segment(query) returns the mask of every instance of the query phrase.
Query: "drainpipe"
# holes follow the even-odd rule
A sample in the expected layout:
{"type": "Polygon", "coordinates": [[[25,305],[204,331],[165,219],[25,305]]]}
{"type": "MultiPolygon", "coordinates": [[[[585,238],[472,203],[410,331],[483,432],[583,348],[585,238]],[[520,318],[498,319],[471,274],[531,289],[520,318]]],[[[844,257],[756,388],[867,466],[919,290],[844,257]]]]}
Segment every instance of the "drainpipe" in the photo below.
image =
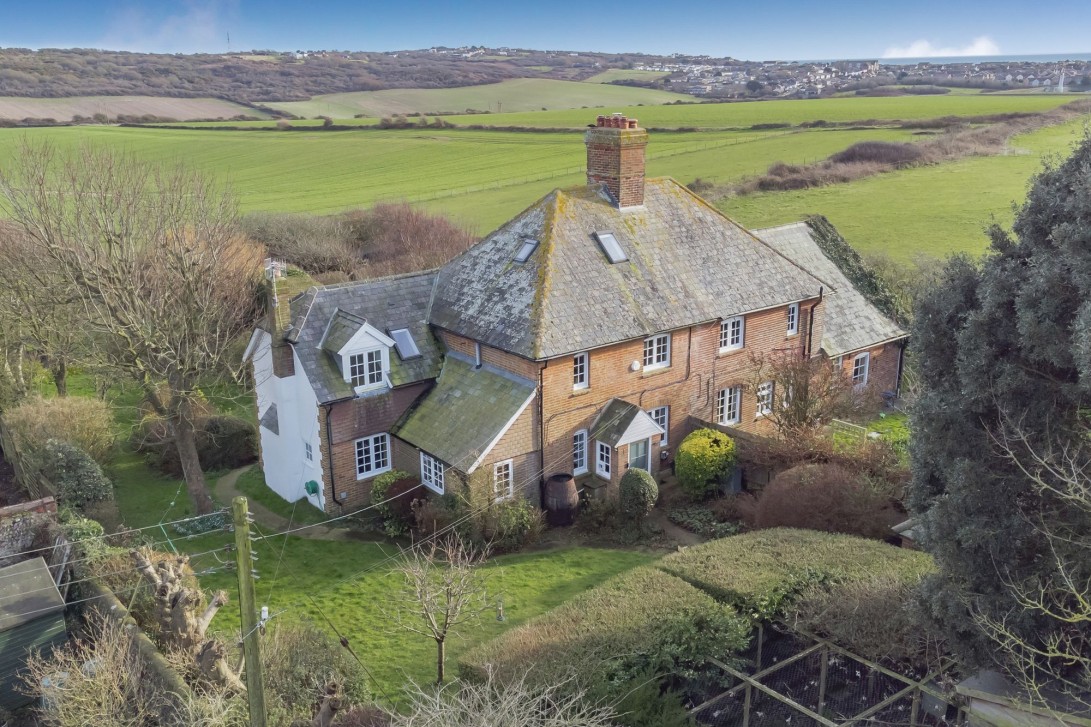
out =
{"type": "Polygon", "coordinates": [[[900,345],[899,358],[894,392],[899,399],[900,397],[900,391],[904,369],[905,352],[908,344],[908,339],[906,338],[901,340],[900,345]]]}
{"type": "Polygon", "coordinates": [[[820,286],[818,300],[810,306],[808,324],[807,341],[804,356],[808,358],[813,354],[813,330],[814,312],[817,306],[823,301],[824,287],[820,286]]]}
{"type": "MultiPolygon", "coordinates": [[[[548,362],[546,362],[539,366],[537,386],[537,406],[539,433],[539,470],[543,481],[547,476],[544,470],[545,464],[545,430],[543,393],[544,389],[543,384],[543,375],[544,369],[548,362]]],[[[544,511],[544,491],[541,481],[539,484],[539,504],[544,511]]]]}
{"type": "Polygon", "coordinates": [[[327,460],[329,471],[331,494],[335,502],[343,512],[344,508],[338,497],[335,484],[333,455],[332,451],[333,447],[331,428],[332,403],[322,405],[326,412],[325,422],[327,451],[327,460]]]}

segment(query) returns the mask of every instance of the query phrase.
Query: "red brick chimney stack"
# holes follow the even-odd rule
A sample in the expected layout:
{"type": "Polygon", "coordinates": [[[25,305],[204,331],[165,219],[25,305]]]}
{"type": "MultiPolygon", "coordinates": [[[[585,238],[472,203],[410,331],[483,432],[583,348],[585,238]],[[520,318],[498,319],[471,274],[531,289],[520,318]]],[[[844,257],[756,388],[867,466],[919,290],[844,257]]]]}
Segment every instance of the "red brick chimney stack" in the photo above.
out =
{"type": "Polygon", "coordinates": [[[615,114],[608,116],[597,116],[596,125],[588,130],[585,136],[587,151],[587,176],[589,184],[605,184],[612,197],[619,208],[642,206],[644,201],[645,165],[645,149],[648,142],[647,131],[638,127],[637,120],[628,118],[621,114],[615,114]]]}

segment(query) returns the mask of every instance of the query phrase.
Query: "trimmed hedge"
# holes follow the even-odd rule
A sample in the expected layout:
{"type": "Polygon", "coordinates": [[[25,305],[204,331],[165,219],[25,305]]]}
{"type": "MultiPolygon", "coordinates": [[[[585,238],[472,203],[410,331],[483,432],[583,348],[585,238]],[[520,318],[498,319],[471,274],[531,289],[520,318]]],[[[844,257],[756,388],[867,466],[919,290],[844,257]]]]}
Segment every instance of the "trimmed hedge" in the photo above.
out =
{"type": "Polygon", "coordinates": [[[631,519],[641,521],[651,512],[657,502],[659,493],[657,484],[649,472],[639,468],[631,468],[625,472],[620,481],[619,490],[619,503],[622,514],[631,519]]]}
{"type": "Polygon", "coordinates": [[[786,608],[799,594],[816,585],[867,580],[879,572],[902,578],[917,580],[936,569],[931,556],[921,552],[897,548],[882,542],[845,535],[781,528],[776,528],[734,536],[691,547],[663,558],[656,566],[667,572],[690,583],[754,619],[761,620],[782,616],[786,608]]]}
{"type": "Polygon", "coordinates": [[[681,488],[690,496],[696,499],[702,499],[710,495],[733,470],[736,460],[736,446],[734,440],[724,433],[708,428],[702,428],[692,432],[684,438],[677,450],[675,463],[678,482],[681,488]]]}
{"type": "Polygon", "coordinates": [[[46,442],[42,452],[44,462],[42,472],[56,489],[56,495],[59,503],[81,509],[88,504],[114,499],[113,483],[107,478],[99,464],[87,453],[77,446],[65,441],[51,439],[46,442]]]}
{"type": "Polygon", "coordinates": [[[709,656],[727,660],[749,645],[751,625],[730,608],[683,581],[652,567],[641,567],[618,576],[597,587],[465,654],[459,661],[460,675],[468,679],[483,679],[488,667],[503,675],[520,675],[529,670],[528,679],[537,684],[556,684],[574,676],[584,688],[600,685],[621,685],[636,675],[651,670],[661,674],[672,672],[685,676],[699,676],[709,656]]]}

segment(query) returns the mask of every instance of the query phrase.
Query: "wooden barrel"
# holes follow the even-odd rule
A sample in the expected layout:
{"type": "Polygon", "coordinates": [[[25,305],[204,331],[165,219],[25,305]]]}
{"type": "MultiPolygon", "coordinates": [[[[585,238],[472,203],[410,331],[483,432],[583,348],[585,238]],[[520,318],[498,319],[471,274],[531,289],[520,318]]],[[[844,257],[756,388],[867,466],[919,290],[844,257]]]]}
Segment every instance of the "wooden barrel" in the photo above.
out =
{"type": "Polygon", "coordinates": [[[550,476],[546,483],[545,492],[545,506],[547,513],[547,520],[550,526],[566,526],[571,525],[575,518],[578,509],[579,499],[575,479],[571,474],[563,473],[557,473],[550,476]]]}

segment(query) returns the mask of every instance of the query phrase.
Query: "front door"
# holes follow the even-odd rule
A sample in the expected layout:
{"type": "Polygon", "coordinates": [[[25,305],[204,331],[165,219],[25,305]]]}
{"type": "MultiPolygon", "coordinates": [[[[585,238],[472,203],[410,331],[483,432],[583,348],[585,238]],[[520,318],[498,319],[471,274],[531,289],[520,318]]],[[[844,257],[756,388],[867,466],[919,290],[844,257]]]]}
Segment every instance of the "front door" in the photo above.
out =
{"type": "Polygon", "coordinates": [[[650,439],[633,442],[629,445],[629,466],[639,468],[647,471],[650,470],[650,439]]]}

